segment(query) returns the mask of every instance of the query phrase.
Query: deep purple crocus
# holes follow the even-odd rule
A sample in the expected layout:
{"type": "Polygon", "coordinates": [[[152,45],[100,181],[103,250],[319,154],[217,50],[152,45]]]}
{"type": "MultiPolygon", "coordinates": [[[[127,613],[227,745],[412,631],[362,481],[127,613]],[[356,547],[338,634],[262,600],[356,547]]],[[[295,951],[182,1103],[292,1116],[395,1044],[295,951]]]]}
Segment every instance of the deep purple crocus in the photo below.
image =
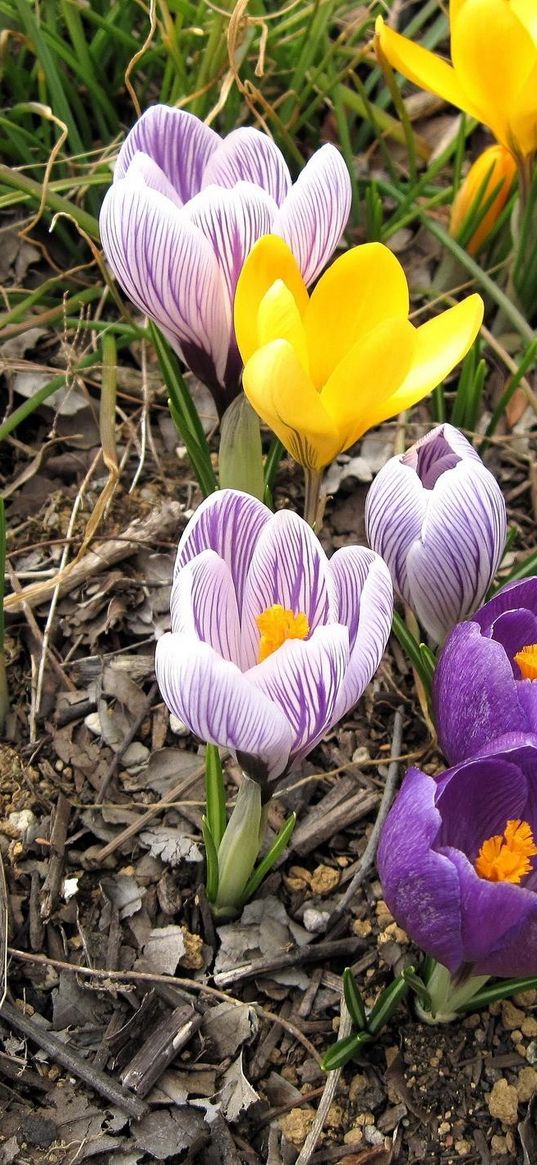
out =
{"type": "Polygon", "coordinates": [[[537,974],[537,818],[537,746],[531,744],[463,762],[447,771],[437,780],[414,767],[409,771],[387,819],[380,840],[377,863],[385,900],[394,917],[416,944],[462,981],[467,976],[516,976],[537,974]]]}
{"type": "Polygon", "coordinates": [[[101,207],[100,226],[103,249],[114,274],[134,304],[156,322],[193,372],[212,389],[220,414],[237,394],[242,366],[233,330],[233,302],[236,284],[243,262],[256,240],[267,233],[279,235],[290,245],[307,284],[316,278],[335,249],[348,219],[351,197],[350,179],[344,160],[336,148],[327,143],[312,156],[294,185],[281,151],[267,135],[253,128],[239,128],[223,138],[190,113],[158,104],[146,111],[128,134],[117,159],[113,183],[101,207]]]}
{"type": "Polygon", "coordinates": [[[506,507],[499,485],[466,438],[453,426],[445,424],[433,430],[402,455],[391,458],[381,470],[369,490],[366,506],[366,529],[370,544],[387,562],[396,589],[434,641],[440,643],[455,624],[469,615],[482,601],[499,563],[506,539],[506,507]]]}
{"type": "Polygon", "coordinates": [[[180,540],[171,599],[172,629],[157,642],[156,673],[160,689],[169,708],[202,740],[228,748],[236,754],[246,775],[261,783],[268,795],[270,782],[307,755],[324,734],[355,704],[378,667],[390,632],[393,607],[391,579],[383,561],[366,547],[340,548],[329,561],[310,526],[295,513],[284,509],[274,514],[252,496],[231,489],[213,493],[199,506],[180,540]]]}
{"type": "Polygon", "coordinates": [[[467,621],[454,628],[440,653],[433,681],[434,714],[441,747],[449,763],[453,764],[472,756],[497,749],[514,739],[513,734],[520,734],[537,744],[537,577],[532,577],[506,586],[467,621]]]}

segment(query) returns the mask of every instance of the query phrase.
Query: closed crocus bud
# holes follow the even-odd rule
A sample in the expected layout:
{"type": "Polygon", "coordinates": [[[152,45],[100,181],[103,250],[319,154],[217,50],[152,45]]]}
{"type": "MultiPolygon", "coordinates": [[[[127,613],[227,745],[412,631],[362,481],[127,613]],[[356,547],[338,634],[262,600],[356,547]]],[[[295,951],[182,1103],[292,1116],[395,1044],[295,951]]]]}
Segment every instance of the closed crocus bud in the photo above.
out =
{"type": "Polygon", "coordinates": [[[434,641],[440,643],[455,624],[465,618],[479,606],[495,573],[504,548],[506,535],[506,507],[499,485],[465,437],[448,423],[432,431],[402,455],[391,458],[378,474],[369,491],[366,506],[366,526],[369,543],[387,562],[396,589],[434,641]]]}
{"type": "Polygon", "coordinates": [[[436,779],[413,767],[408,773],[383,828],[377,860],[383,896],[396,921],[423,950],[463,983],[466,977],[535,975],[537,971],[537,894],[536,890],[537,820],[537,746],[527,745],[456,765],[436,779]]]}
{"type": "Polygon", "coordinates": [[[488,148],[479,156],[470,169],[455,198],[452,209],[450,224],[450,234],[457,239],[464,230],[469,218],[479,223],[467,239],[462,235],[465,247],[469,254],[476,255],[487,240],[509,196],[516,173],[516,164],[511,152],[498,143],[488,148]]]}
{"type": "Polygon", "coordinates": [[[440,653],[433,683],[433,704],[440,745],[449,763],[454,764],[469,757],[502,747],[520,734],[537,745],[537,576],[507,585],[467,621],[454,628],[440,653]]]}

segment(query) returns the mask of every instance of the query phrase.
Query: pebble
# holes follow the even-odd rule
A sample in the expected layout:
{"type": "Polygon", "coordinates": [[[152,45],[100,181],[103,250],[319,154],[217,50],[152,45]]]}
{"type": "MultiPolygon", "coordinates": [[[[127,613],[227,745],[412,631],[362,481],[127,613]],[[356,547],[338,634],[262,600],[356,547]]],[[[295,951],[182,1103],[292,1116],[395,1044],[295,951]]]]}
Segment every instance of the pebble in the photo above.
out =
{"type": "Polygon", "coordinates": [[[537,1041],[533,1040],[528,1045],[526,1051],[526,1058],[529,1064],[532,1065],[537,1064],[537,1041]]]}
{"type": "Polygon", "coordinates": [[[535,1091],[537,1091],[537,1072],[536,1068],[527,1066],[521,1069],[518,1075],[518,1079],[515,1085],[519,1101],[523,1103],[529,1101],[535,1091]]]}
{"type": "Polygon", "coordinates": [[[353,1126],[343,1137],[344,1144],[359,1145],[363,1139],[363,1132],[361,1128],[357,1126],[353,1126]]]}
{"type": "Polygon", "coordinates": [[[519,1009],[509,1000],[502,1002],[501,1014],[503,1026],[505,1030],[512,1031],[520,1028],[521,1024],[525,1018],[524,1012],[519,1009]]]}
{"type": "Polygon", "coordinates": [[[311,879],[311,889],[313,893],[323,896],[332,893],[338,885],[340,880],[340,871],[326,865],[320,864],[313,872],[311,879]]]}
{"type": "Polygon", "coordinates": [[[494,1153],[500,1155],[504,1155],[509,1152],[506,1137],[496,1134],[491,1137],[491,1148],[494,1153]]]}
{"type": "Polygon", "coordinates": [[[310,1106],[305,1106],[293,1109],[279,1120],[279,1125],[282,1132],[286,1139],[297,1148],[301,1148],[304,1142],[315,1117],[315,1109],[310,1106]]]}
{"type": "Polygon", "coordinates": [[[488,1107],[492,1117],[500,1120],[503,1124],[507,1125],[516,1124],[518,1117],[518,1097],[517,1090],[514,1086],[509,1084],[504,1078],[501,1078],[494,1083],[491,1093],[486,1098],[488,1107]]]}
{"type": "Polygon", "coordinates": [[[457,1154],[461,1156],[465,1156],[470,1153],[473,1147],[471,1142],[465,1139],[455,1141],[454,1147],[457,1154]]]}
{"type": "Polygon", "coordinates": [[[532,1016],[527,1016],[521,1024],[521,1030],[524,1036],[534,1038],[537,1036],[537,1019],[532,1016]]]}

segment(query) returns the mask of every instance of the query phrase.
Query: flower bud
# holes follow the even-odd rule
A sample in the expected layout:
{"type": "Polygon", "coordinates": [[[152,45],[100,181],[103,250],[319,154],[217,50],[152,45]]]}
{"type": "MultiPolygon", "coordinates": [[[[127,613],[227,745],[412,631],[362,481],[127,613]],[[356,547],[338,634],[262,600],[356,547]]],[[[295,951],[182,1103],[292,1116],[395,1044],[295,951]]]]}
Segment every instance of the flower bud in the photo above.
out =
{"type": "Polygon", "coordinates": [[[505,502],[498,484],[464,436],[450,424],[443,424],[420,440],[404,454],[391,458],[379,473],[370,488],[366,504],[366,529],[370,545],[387,563],[396,589],[434,641],[441,642],[454,625],[471,614],[481,603],[498,566],[504,547],[507,527],[505,502]]]}
{"type": "Polygon", "coordinates": [[[500,144],[495,144],[484,151],[473,164],[458,191],[453,203],[450,224],[450,234],[458,239],[470,219],[478,224],[463,244],[470,255],[476,255],[486,242],[509,196],[516,172],[516,165],[512,153],[500,144]]]}

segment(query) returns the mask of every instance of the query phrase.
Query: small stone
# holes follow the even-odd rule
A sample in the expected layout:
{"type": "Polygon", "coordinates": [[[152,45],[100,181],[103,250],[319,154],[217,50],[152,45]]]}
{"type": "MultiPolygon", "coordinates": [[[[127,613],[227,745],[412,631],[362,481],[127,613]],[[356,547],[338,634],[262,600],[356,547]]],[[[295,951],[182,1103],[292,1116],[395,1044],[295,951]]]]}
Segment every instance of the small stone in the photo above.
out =
{"type": "Polygon", "coordinates": [[[510,1000],[506,1000],[502,1004],[501,1012],[502,1016],[502,1021],[504,1029],[508,1031],[512,1031],[519,1028],[525,1017],[523,1012],[513,1004],[510,1000]]]}
{"type": "Polygon", "coordinates": [[[457,1154],[461,1156],[465,1156],[470,1153],[473,1147],[471,1142],[465,1139],[455,1141],[454,1147],[457,1154]]]}
{"type": "Polygon", "coordinates": [[[202,970],[204,965],[203,950],[203,941],[200,935],[193,934],[188,930],[186,926],[181,926],[185,947],[184,953],[179,960],[179,965],[187,969],[194,970],[202,970]]]}
{"type": "Polygon", "coordinates": [[[508,1153],[508,1149],[507,1142],[505,1137],[497,1134],[494,1134],[491,1139],[491,1147],[494,1153],[500,1155],[504,1155],[508,1153]]]}
{"type": "Polygon", "coordinates": [[[360,937],[366,937],[371,934],[372,926],[370,919],[356,919],[353,920],[351,929],[354,934],[360,937]]]}
{"type": "Polygon", "coordinates": [[[361,1143],[363,1139],[363,1132],[361,1128],[357,1126],[354,1126],[344,1135],[343,1140],[345,1144],[357,1145],[361,1143]]]}
{"type": "Polygon", "coordinates": [[[529,1064],[532,1065],[537,1064],[537,1041],[533,1040],[528,1044],[526,1051],[526,1058],[529,1064]]]}
{"type": "Polygon", "coordinates": [[[304,911],[302,918],[303,925],[309,933],[322,933],[326,930],[330,917],[330,911],[320,910],[311,907],[307,907],[304,911]]]}
{"type": "Polygon", "coordinates": [[[384,1145],[384,1137],[382,1133],[374,1124],[364,1126],[364,1138],[367,1143],[373,1145],[384,1145]]]}
{"type": "Polygon", "coordinates": [[[449,1122],[443,1121],[438,1127],[438,1132],[439,1136],[444,1136],[451,1131],[451,1126],[449,1122]]]}
{"type": "Polygon", "coordinates": [[[492,1117],[496,1118],[506,1125],[516,1124],[518,1117],[518,1096],[516,1088],[508,1083],[505,1078],[501,1078],[494,1083],[491,1093],[486,1098],[488,1107],[492,1117]]]}
{"type": "Polygon", "coordinates": [[[533,1006],[537,1003],[537,990],[533,989],[528,989],[528,990],[516,993],[513,997],[514,1002],[519,1006],[523,1008],[527,1008],[533,1006]]]}
{"type": "Polygon", "coordinates": [[[519,1045],[522,1039],[523,1032],[519,1029],[515,1029],[511,1031],[510,1036],[511,1041],[515,1044],[515,1046],[519,1045]]]}
{"type": "Polygon", "coordinates": [[[527,1016],[521,1024],[521,1030],[524,1036],[534,1038],[537,1036],[537,1019],[532,1016],[527,1016]]]}
{"type": "Polygon", "coordinates": [[[529,1066],[521,1069],[518,1075],[518,1079],[515,1086],[517,1092],[518,1100],[523,1103],[529,1101],[535,1091],[537,1091],[537,1069],[529,1066]]]}
{"type": "Polygon", "coordinates": [[[341,1128],[345,1122],[345,1114],[343,1106],[337,1103],[332,1103],[326,1117],[326,1122],[328,1126],[337,1129],[341,1128]]]}
{"type": "Polygon", "coordinates": [[[377,903],[375,909],[380,930],[382,931],[394,921],[391,913],[387,905],[383,899],[380,899],[377,903]]]}
{"type": "Polygon", "coordinates": [[[351,1081],[348,1094],[350,1102],[354,1105],[359,1095],[370,1085],[367,1078],[363,1073],[358,1073],[353,1076],[351,1081]]]}
{"type": "Polygon", "coordinates": [[[293,1109],[279,1120],[279,1126],[283,1134],[288,1141],[297,1148],[301,1148],[304,1142],[315,1117],[315,1109],[310,1106],[305,1106],[293,1109]]]}
{"type": "Polygon", "coordinates": [[[313,872],[311,879],[311,889],[313,893],[321,896],[325,896],[333,892],[339,884],[340,878],[340,872],[328,866],[321,864],[313,872]]]}

